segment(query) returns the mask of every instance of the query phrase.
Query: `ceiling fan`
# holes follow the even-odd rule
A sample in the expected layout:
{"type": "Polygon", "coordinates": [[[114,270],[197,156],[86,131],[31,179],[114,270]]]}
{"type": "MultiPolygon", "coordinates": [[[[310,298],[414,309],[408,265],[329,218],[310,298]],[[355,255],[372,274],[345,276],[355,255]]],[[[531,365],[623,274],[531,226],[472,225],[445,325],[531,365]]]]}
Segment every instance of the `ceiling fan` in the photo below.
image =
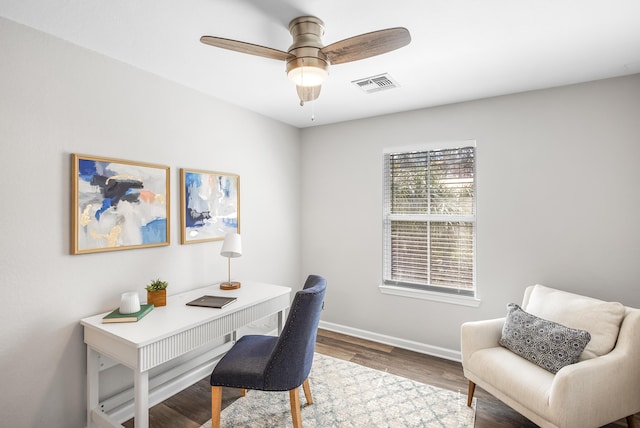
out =
{"type": "Polygon", "coordinates": [[[410,33],[406,28],[400,27],[391,28],[370,32],[352,37],[324,46],[320,38],[324,35],[324,22],[318,18],[311,16],[304,16],[293,19],[289,24],[289,31],[294,41],[286,52],[280,50],[240,41],[213,36],[203,36],[199,39],[204,44],[248,54],[285,61],[287,75],[296,85],[298,95],[300,99],[300,105],[318,98],[322,84],[328,76],[329,66],[360,60],[389,52],[410,44],[411,38],[410,33]]]}

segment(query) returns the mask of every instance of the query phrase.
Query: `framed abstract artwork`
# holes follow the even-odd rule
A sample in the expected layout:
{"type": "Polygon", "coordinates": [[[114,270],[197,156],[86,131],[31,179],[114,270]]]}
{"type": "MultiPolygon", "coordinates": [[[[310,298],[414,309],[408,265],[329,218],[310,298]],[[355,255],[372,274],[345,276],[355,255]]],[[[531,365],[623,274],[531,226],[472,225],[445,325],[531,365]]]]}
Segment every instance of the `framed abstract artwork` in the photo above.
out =
{"type": "Polygon", "coordinates": [[[222,240],[227,233],[232,232],[240,233],[240,180],[239,175],[217,172],[197,170],[181,169],[181,243],[186,244],[211,241],[222,240]]]}
{"type": "Polygon", "coordinates": [[[71,254],[79,254],[170,245],[170,228],[170,178],[168,166],[91,156],[76,154],[72,154],[71,237],[71,254]]]}

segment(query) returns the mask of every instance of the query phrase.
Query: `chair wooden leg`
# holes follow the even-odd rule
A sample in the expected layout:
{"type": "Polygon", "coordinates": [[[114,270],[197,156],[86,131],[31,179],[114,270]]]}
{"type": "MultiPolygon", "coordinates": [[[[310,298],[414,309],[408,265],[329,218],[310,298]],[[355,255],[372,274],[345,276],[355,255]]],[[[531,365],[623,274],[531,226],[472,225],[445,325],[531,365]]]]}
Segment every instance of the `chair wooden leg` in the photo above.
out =
{"type": "Polygon", "coordinates": [[[302,428],[302,420],[301,418],[300,403],[298,387],[289,391],[290,399],[291,412],[292,416],[293,428],[302,428]]]}
{"type": "Polygon", "coordinates": [[[212,386],[211,400],[212,406],[211,419],[212,423],[211,424],[212,428],[219,428],[220,426],[221,405],[222,401],[222,387],[218,386],[212,386]]]}
{"type": "Polygon", "coordinates": [[[631,415],[626,417],[626,420],[628,428],[636,428],[635,419],[635,415],[631,415]]]}
{"type": "Polygon", "coordinates": [[[311,405],[312,403],[313,405],[313,400],[311,392],[308,378],[304,381],[303,386],[303,388],[307,404],[311,405]]]}
{"type": "Polygon", "coordinates": [[[240,388],[240,393],[241,397],[245,397],[247,392],[247,389],[242,388],[241,390],[240,388]]]}
{"type": "Polygon", "coordinates": [[[472,402],[475,389],[475,383],[471,381],[469,381],[468,389],[468,393],[467,406],[470,407],[471,407],[472,402]]]}

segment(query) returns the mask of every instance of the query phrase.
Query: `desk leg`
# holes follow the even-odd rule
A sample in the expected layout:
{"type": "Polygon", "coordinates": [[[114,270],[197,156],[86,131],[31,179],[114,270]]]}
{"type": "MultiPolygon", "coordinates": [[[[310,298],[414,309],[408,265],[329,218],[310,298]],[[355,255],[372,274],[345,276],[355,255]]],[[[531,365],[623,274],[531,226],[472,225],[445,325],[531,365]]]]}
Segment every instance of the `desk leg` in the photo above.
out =
{"type": "Polygon", "coordinates": [[[94,349],[87,345],[87,414],[87,427],[90,428],[96,426],[94,425],[92,415],[94,411],[99,411],[99,355],[94,349]]]}
{"type": "Polygon", "coordinates": [[[285,310],[284,310],[277,312],[277,324],[278,334],[279,336],[282,332],[284,326],[285,314],[285,310]]]}
{"type": "Polygon", "coordinates": [[[135,370],[134,377],[135,420],[134,422],[135,428],[148,428],[149,422],[148,412],[149,396],[148,398],[149,390],[149,384],[148,371],[142,372],[135,370]]]}

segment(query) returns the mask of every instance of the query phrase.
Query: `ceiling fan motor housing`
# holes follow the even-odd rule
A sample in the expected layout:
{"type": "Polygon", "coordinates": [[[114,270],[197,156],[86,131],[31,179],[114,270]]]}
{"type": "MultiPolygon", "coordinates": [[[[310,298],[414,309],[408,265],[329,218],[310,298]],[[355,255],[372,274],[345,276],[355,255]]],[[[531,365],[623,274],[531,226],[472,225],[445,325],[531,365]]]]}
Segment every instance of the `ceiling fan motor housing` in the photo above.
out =
{"type": "Polygon", "coordinates": [[[306,16],[304,17],[299,17],[291,21],[289,25],[289,30],[293,38],[293,42],[288,51],[289,55],[286,61],[286,72],[290,79],[300,86],[316,86],[321,84],[323,80],[327,77],[330,63],[328,57],[320,50],[324,47],[321,38],[324,34],[324,22],[316,17],[306,16]]]}

